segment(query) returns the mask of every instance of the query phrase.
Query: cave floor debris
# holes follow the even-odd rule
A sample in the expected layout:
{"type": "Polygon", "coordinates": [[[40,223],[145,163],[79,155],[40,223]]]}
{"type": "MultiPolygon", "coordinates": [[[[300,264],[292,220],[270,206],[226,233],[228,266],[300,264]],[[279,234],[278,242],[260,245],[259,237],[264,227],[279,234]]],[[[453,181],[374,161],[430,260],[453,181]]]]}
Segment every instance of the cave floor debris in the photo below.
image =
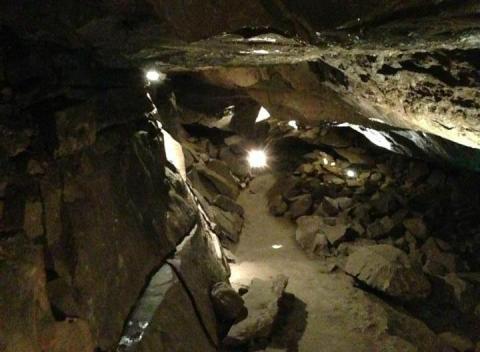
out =
{"type": "Polygon", "coordinates": [[[423,339],[424,347],[419,350],[429,350],[435,344],[433,335],[425,325],[388,306],[376,297],[355,287],[351,278],[342,272],[337,271],[329,272],[333,264],[309,258],[298,246],[295,241],[295,225],[285,218],[276,218],[269,214],[267,204],[266,193],[276,179],[270,174],[264,174],[255,178],[241,194],[238,201],[245,209],[245,224],[240,241],[234,251],[237,258],[236,264],[232,264],[232,274],[231,281],[235,288],[247,285],[253,277],[268,279],[282,273],[290,278],[287,292],[295,296],[297,302],[286,319],[281,336],[275,332],[270,345],[265,351],[298,351],[303,352],[324,351],[328,352],[359,351],[416,351],[414,339],[423,339]],[[390,325],[392,321],[404,321],[392,330],[390,325]]]}

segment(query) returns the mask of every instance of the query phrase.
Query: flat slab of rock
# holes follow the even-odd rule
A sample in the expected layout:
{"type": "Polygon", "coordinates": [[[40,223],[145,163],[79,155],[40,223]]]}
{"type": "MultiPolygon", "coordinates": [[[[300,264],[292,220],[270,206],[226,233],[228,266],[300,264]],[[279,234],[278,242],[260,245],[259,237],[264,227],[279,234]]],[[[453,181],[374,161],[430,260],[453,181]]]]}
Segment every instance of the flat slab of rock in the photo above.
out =
{"type": "Polygon", "coordinates": [[[288,277],[280,275],[270,281],[266,281],[258,279],[253,279],[248,292],[243,297],[246,306],[248,310],[248,314],[247,318],[232,326],[223,343],[227,346],[231,346],[240,345],[254,338],[267,337],[270,335],[273,324],[278,312],[278,301],[281,298],[288,283],[288,277]]]}
{"type": "Polygon", "coordinates": [[[428,280],[421,270],[414,267],[406,253],[390,245],[379,244],[381,245],[364,246],[358,249],[349,256],[345,267],[345,271],[367,285],[391,296],[400,298],[406,300],[424,298],[428,296],[431,290],[431,286],[428,280]]]}

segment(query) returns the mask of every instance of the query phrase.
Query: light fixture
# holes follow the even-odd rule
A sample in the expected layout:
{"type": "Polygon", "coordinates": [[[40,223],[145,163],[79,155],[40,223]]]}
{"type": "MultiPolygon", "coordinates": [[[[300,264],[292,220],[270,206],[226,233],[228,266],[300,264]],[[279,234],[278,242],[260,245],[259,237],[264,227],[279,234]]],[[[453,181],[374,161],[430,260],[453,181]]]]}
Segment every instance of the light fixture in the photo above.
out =
{"type": "Polygon", "coordinates": [[[328,164],[328,159],[327,158],[323,158],[323,162],[325,166],[326,165],[328,164]]]}
{"type": "Polygon", "coordinates": [[[262,106],[259,111],[255,122],[257,123],[268,119],[269,117],[270,119],[270,113],[262,106]]]}
{"type": "Polygon", "coordinates": [[[163,73],[152,69],[153,70],[148,70],[145,75],[146,79],[150,82],[157,82],[164,81],[166,78],[166,74],[163,73]]]}
{"type": "Polygon", "coordinates": [[[357,172],[355,170],[351,169],[347,169],[346,172],[346,176],[350,178],[353,178],[357,176],[357,172]]]}
{"type": "Polygon", "coordinates": [[[288,122],[288,126],[289,126],[296,130],[298,129],[298,126],[297,121],[293,120],[291,120],[288,122]]]}
{"type": "Polygon", "coordinates": [[[247,159],[251,168],[263,168],[267,166],[267,156],[265,152],[265,151],[256,149],[258,150],[252,150],[248,152],[248,156],[247,159]]]}
{"type": "Polygon", "coordinates": [[[275,249],[279,249],[283,247],[283,245],[279,244],[276,244],[272,245],[272,248],[275,249]]]}

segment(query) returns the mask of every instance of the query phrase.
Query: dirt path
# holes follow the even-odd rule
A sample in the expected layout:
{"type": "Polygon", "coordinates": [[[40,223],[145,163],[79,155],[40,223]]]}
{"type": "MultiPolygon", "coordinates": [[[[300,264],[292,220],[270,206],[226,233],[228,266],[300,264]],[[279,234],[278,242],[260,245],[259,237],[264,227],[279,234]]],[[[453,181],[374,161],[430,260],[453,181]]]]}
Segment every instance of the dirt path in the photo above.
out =
{"type": "Polygon", "coordinates": [[[262,175],[253,180],[248,188],[240,196],[238,201],[245,209],[245,224],[238,247],[233,251],[237,257],[237,263],[232,265],[232,276],[231,280],[233,284],[248,284],[253,277],[269,278],[281,273],[289,277],[287,292],[294,294],[298,299],[286,330],[291,336],[286,336],[286,343],[279,343],[266,351],[332,352],[415,351],[409,343],[387,333],[389,319],[392,315],[388,307],[376,298],[354,287],[351,279],[342,273],[325,274],[324,265],[320,260],[310,260],[296,244],[294,238],[295,227],[288,219],[272,217],[268,212],[265,193],[274,182],[272,175],[262,175]],[[271,246],[282,246],[276,249],[271,246]]]}

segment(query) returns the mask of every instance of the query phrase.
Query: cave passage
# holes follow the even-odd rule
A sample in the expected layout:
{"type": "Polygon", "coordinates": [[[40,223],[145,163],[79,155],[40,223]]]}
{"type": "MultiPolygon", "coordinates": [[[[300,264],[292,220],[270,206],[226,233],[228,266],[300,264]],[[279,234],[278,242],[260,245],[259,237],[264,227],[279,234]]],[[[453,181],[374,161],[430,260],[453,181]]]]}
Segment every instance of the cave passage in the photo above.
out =
{"type": "Polygon", "coordinates": [[[0,352],[452,352],[480,352],[480,7],[478,0],[188,0],[138,0],[58,1],[5,0],[0,3],[0,352]]]}

